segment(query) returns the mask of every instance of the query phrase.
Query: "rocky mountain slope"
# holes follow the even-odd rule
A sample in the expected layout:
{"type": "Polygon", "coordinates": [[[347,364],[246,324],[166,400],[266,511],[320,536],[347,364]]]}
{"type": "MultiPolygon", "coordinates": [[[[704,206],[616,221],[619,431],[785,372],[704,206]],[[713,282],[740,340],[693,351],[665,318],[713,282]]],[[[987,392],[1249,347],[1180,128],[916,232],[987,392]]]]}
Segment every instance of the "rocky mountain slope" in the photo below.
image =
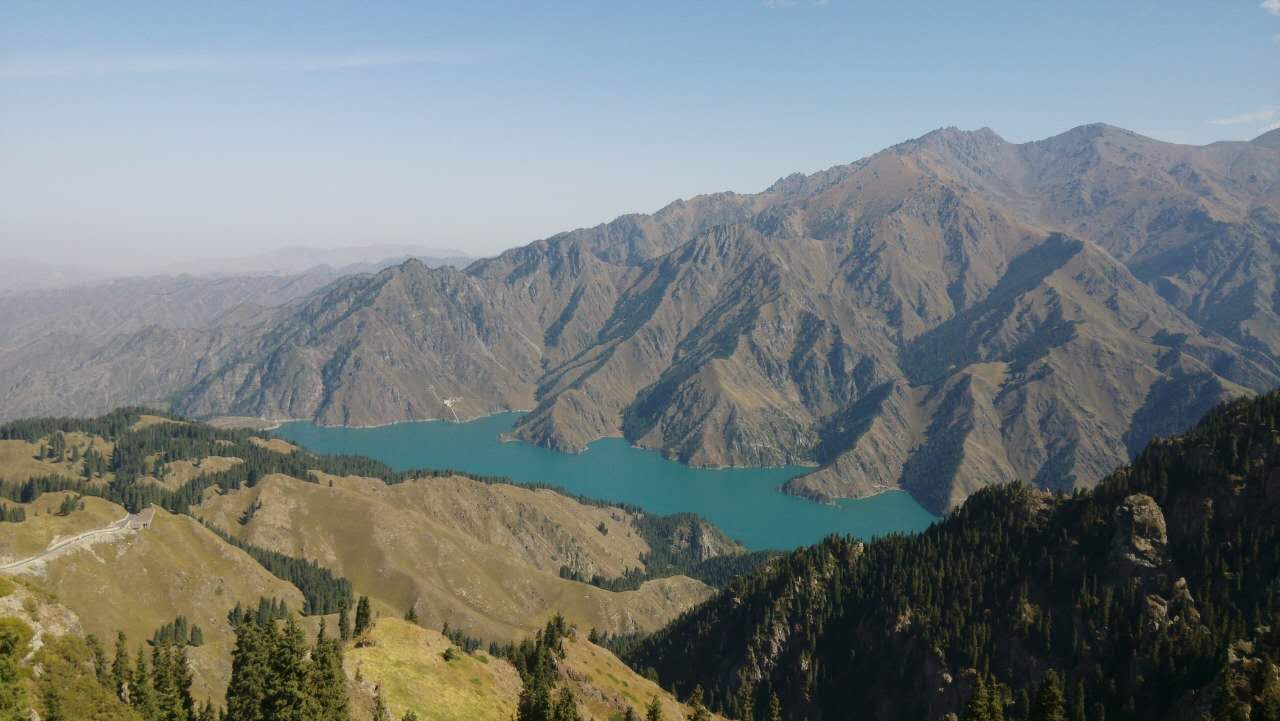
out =
{"type": "Polygon", "coordinates": [[[1274,297],[1280,220],[1280,152],[1270,138],[1197,147],[1167,144],[1104,125],[1090,125],[1035,143],[1009,144],[991,131],[940,130],[848,165],[780,180],[761,194],[711,194],[546,239],[458,270],[413,263],[337,282],[262,323],[134,335],[64,373],[62,386],[35,389],[34,398],[76,398],[129,373],[145,374],[147,388],[187,414],[311,419],[328,424],[374,424],[406,419],[468,417],[499,410],[533,409],[515,429],[520,438],[560,450],[579,450],[595,438],[619,435],[688,463],[708,465],[806,463],[819,467],[787,490],[816,498],[855,497],[901,487],[937,513],[953,507],[982,485],[1018,479],[1053,488],[1089,487],[1155,435],[1184,429],[1216,402],[1280,385],[1280,327],[1274,297]]]}
{"type": "Polygon", "coordinates": [[[870,719],[1039,718],[1142,719],[1169,720],[1272,718],[1280,705],[1280,440],[1280,392],[1219,407],[1185,436],[1154,441],[1130,465],[1111,474],[1092,491],[1057,496],[1019,484],[981,490],[944,521],[918,536],[880,539],[867,544],[838,537],[796,552],[730,584],[723,592],[631,649],[627,658],[636,668],[654,667],[665,686],[684,692],[700,684],[730,716],[777,694],[788,719],[870,719]],[[1046,686],[1057,687],[1058,716],[1032,713],[1046,686]],[[975,696],[1000,714],[971,710],[975,696]]]}

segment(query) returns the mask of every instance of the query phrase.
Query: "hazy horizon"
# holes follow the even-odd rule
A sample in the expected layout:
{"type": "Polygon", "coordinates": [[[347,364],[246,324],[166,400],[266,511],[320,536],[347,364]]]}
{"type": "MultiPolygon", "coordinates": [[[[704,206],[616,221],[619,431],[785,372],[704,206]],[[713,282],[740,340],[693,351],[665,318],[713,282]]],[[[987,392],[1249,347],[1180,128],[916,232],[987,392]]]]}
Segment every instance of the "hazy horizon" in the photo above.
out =
{"type": "Polygon", "coordinates": [[[978,13],[964,7],[904,8],[838,0],[769,0],[610,7],[579,3],[382,6],[378,12],[297,4],[267,8],[221,6],[197,17],[167,6],[12,5],[0,33],[0,142],[0,256],[126,272],[209,258],[242,257],[286,246],[424,245],[482,256],[631,212],[651,212],[678,198],[716,191],[758,192],[780,177],[846,163],[941,126],[990,127],[1012,142],[1035,141],[1090,122],[1105,122],[1171,142],[1248,140],[1280,122],[1280,92],[1272,70],[1280,56],[1280,9],[1274,2],[1077,4],[1068,9],[1006,2],[978,13]]]}

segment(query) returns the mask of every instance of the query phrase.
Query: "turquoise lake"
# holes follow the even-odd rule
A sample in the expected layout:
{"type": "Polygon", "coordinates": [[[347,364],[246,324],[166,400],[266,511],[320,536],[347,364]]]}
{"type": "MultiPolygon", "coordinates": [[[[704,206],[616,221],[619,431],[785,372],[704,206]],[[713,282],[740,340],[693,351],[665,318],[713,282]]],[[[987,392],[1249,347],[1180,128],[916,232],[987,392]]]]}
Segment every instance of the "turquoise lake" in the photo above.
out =
{"type": "Polygon", "coordinates": [[[936,519],[904,492],[893,492],[827,506],[783,494],[777,490],[786,480],[810,470],[802,467],[706,469],[693,468],[666,459],[656,452],[635,448],[621,438],[594,441],[583,454],[566,454],[518,442],[501,442],[497,437],[511,428],[521,414],[507,412],[464,423],[437,421],[402,423],[373,428],[320,427],[307,422],[286,423],[274,431],[275,435],[320,453],[360,454],[383,461],[397,470],[424,468],[461,470],[480,475],[505,476],[517,482],[544,482],[590,498],[631,504],[657,514],[691,512],[699,514],[751,549],[789,549],[816,542],[831,533],[850,534],[864,539],[899,531],[919,531],[936,519]]]}

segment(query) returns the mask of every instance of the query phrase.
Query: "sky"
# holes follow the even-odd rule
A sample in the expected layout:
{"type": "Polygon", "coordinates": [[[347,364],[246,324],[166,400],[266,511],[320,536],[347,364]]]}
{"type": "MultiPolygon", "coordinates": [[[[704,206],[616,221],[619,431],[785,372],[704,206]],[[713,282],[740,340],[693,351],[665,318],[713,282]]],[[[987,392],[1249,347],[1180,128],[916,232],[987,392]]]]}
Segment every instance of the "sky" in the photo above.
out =
{"type": "Polygon", "coordinates": [[[1250,139],[1280,122],[1280,0],[887,2],[840,0],[330,3],[0,2],[0,255],[124,271],[197,258],[246,255],[288,245],[336,246],[413,243],[483,255],[630,212],[651,212],[677,198],[724,190],[755,193],[780,177],[851,161],[939,127],[991,128],[1010,141],[1037,140],[1089,122],[1106,122],[1176,143],[1250,139]]]}

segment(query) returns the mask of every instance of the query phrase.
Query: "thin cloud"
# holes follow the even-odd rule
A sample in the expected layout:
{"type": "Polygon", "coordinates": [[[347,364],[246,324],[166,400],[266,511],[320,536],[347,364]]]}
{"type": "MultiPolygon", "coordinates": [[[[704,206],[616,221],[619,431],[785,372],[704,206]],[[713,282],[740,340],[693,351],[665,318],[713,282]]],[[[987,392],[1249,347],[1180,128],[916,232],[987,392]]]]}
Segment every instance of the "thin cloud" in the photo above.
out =
{"type": "Polygon", "coordinates": [[[240,55],[207,55],[185,54],[88,57],[76,56],[0,60],[0,77],[4,79],[212,73],[238,73],[255,72],[302,73],[419,65],[468,65],[485,62],[503,56],[505,52],[492,48],[442,48],[436,49],[389,52],[360,52],[306,56],[240,55]]]}
{"type": "Polygon", "coordinates": [[[1280,15],[1280,0],[1264,0],[1260,6],[1262,9],[1272,14],[1280,15]]]}
{"type": "MultiPolygon", "coordinates": [[[[1280,110],[1275,107],[1266,107],[1253,111],[1225,117],[1207,120],[1208,124],[1217,125],[1241,125],[1265,122],[1273,119],[1280,115],[1280,110]]],[[[1279,4],[1280,0],[1275,0],[1279,4]]]]}

